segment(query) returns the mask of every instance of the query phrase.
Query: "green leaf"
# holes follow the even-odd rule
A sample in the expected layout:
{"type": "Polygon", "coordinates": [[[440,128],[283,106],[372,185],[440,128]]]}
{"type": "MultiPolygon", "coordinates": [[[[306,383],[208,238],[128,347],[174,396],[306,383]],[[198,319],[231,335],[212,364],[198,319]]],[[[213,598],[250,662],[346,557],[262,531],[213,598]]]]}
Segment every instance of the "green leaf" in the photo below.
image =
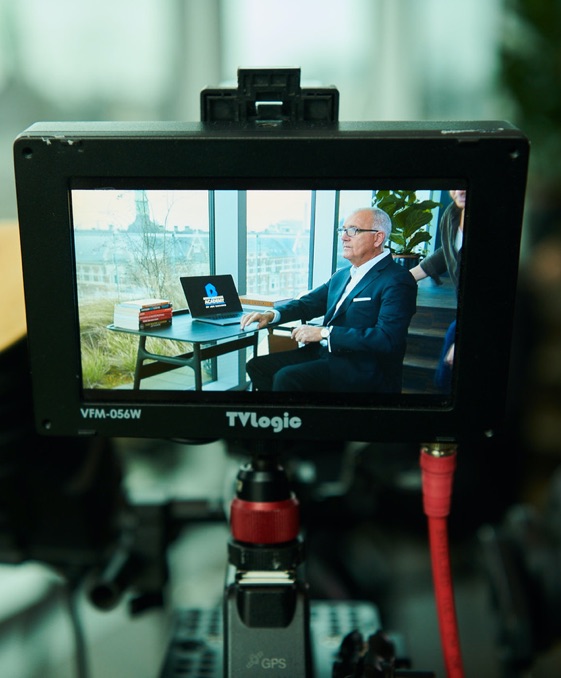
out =
{"type": "Polygon", "coordinates": [[[394,243],[400,247],[401,248],[405,247],[405,240],[402,234],[398,232],[392,232],[390,235],[390,241],[394,243]]]}
{"type": "Polygon", "coordinates": [[[406,216],[405,223],[403,228],[406,239],[410,237],[420,229],[427,225],[432,220],[432,214],[429,212],[422,212],[411,210],[406,216]]]}
{"type": "Polygon", "coordinates": [[[413,249],[418,245],[424,242],[429,242],[431,239],[431,235],[426,231],[418,231],[408,242],[408,249],[413,249]]]}

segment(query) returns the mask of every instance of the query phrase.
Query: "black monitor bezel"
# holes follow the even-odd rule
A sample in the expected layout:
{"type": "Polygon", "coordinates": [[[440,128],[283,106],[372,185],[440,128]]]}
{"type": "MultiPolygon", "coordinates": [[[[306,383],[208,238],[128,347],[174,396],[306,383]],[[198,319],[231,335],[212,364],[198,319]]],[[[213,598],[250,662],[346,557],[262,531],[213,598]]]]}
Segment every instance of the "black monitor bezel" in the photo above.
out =
{"type": "Polygon", "coordinates": [[[472,123],[343,123],[328,125],[217,125],[166,123],[37,123],[15,140],[14,153],[36,425],[45,434],[194,438],[259,438],[321,440],[430,440],[480,435],[498,428],[503,420],[507,386],[510,346],[529,146],[522,132],[504,122],[472,123]],[[396,188],[408,184],[447,187],[463,185],[469,190],[466,236],[462,252],[462,283],[458,300],[458,339],[453,398],[442,400],[434,398],[387,399],[377,407],[345,406],[344,399],[312,404],[258,394],[253,404],[241,398],[238,407],[265,421],[286,412],[302,421],[298,428],[285,427],[276,432],[270,427],[230,427],[226,413],[236,406],[235,398],[202,398],[199,404],[123,398],[123,404],[84,401],[81,391],[79,337],[69,188],[73,186],[140,186],[313,188],[356,187],[369,182],[377,188],[396,188]],[[118,409],[123,416],[83,417],[88,407],[118,409]],[[126,408],[142,407],[141,421],[126,418],[126,408]]]}

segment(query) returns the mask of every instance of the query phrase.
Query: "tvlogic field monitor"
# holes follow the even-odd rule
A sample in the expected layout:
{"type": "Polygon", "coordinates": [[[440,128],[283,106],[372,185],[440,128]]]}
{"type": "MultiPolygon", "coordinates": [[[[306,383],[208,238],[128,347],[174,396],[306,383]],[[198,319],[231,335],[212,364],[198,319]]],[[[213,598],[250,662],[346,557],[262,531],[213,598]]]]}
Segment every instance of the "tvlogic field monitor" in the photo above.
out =
{"type": "MultiPolygon", "coordinates": [[[[262,125],[233,122],[220,124],[37,123],[21,133],[13,144],[36,424],[43,434],[235,439],[397,441],[439,440],[493,432],[503,418],[529,145],[524,135],[507,122],[433,123],[345,123],[262,125]],[[262,324],[216,326],[196,320],[189,311],[181,278],[231,275],[245,311],[262,324]],[[284,350],[291,351],[290,362],[303,362],[307,350],[322,358],[315,377],[287,388],[257,380],[256,358],[276,361],[284,350]],[[346,287],[356,254],[371,238],[384,253],[351,289],[346,287]],[[392,235],[365,214],[373,207],[391,217],[392,235]],[[451,249],[457,267],[441,266],[446,248],[451,249]]],[[[207,303],[220,307],[221,289],[207,282],[207,303]]]]}

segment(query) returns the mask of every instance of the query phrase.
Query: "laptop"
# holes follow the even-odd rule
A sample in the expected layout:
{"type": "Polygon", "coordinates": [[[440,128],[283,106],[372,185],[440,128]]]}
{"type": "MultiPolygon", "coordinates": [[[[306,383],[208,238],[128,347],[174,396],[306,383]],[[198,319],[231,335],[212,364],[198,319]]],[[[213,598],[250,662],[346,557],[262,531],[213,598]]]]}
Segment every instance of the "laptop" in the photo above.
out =
{"type": "Polygon", "coordinates": [[[223,326],[239,324],[244,313],[233,277],[229,274],[221,275],[187,276],[180,278],[189,309],[193,319],[200,321],[223,326]]]}

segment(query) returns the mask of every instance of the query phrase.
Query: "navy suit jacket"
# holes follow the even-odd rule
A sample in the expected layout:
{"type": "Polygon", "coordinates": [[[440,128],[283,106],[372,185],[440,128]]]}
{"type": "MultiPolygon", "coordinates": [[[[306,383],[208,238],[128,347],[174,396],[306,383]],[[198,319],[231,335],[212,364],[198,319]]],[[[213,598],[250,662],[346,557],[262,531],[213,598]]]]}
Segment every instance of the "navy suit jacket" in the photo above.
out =
{"type": "Polygon", "coordinates": [[[401,393],[403,360],[405,352],[408,327],[416,309],[417,284],[410,272],[392,260],[392,256],[388,255],[378,262],[356,285],[335,313],[335,307],[349,279],[349,268],[341,269],[334,273],[330,280],[302,297],[284,304],[277,309],[280,313],[280,323],[300,319],[305,321],[324,316],[324,324],[332,327],[329,342],[330,349],[327,362],[332,392],[401,393]]]}

